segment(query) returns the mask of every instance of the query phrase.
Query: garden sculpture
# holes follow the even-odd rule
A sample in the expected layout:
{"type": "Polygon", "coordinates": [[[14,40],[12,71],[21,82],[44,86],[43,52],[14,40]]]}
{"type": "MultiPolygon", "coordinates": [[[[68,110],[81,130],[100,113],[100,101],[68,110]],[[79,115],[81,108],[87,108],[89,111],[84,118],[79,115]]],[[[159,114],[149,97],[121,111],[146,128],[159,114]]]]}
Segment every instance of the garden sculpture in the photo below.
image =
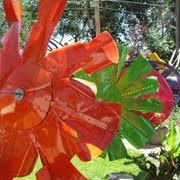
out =
{"type": "MultiPolygon", "coordinates": [[[[74,179],[81,180],[86,179],[71,163],[72,156],[77,155],[83,161],[88,161],[93,159],[98,156],[109,146],[117,132],[119,126],[126,137],[125,128],[128,127],[126,119],[130,118],[129,123],[141,125],[140,129],[144,129],[140,122],[143,116],[150,120],[156,111],[160,113],[161,105],[159,99],[163,103],[162,108],[166,118],[168,117],[172,108],[170,103],[166,105],[171,96],[166,98],[162,94],[165,90],[166,85],[157,72],[152,71],[149,67],[132,78],[132,69],[138,66],[136,64],[129,69],[121,71],[118,69],[116,79],[119,100],[108,100],[108,92],[112,92],[107,87],[103,101],[96,99],[98,96],[99,86],[86,80],[78,79],[75,74],[83,70],[89,75],[99,73],[105,68],[119,63],[119,56],[117,47],[112,38],[108,32],[103,32],[87,44],[77,43],[60,48],[47,53],[47,48],[49,40],[63,10],[68,0],[39,0],[38,21],[33,25],[26,43],[20,54],[19,42],[22,16],[20,3],[16,0],[3,0],[4,7],[7,21],[13,24],[4,37],[0,51],[0,180],[11,180],[15,177],[22,177],[26,176],[32,172],[38,156],[39,156],[42,163],[42,167],[36,174],[37,180],[55,180],[62,179],[66,180],[74,179]],[[124,125],[121,129],[119,122],[123,108],[124,125]],[[152,107],[154,102],[156,103],[154,110],[147,107],[152,107]],[[158,88],[157,78],[160,82],[160,88],[158,88]],[[148,77],[152,75],[158,77],[156,78],[148,77]],[[128,108],[126,104],[132,102],[128,108]],[[127,110],[133,112],[128,115],[127,110]],[[150,86],[152,82],[154,86],[150,86]]],[[[148,134],[148,127],[145,133],[143,137],[148,134]]],[[[147,121],[148,126],[152,123],[147,121]]]]}

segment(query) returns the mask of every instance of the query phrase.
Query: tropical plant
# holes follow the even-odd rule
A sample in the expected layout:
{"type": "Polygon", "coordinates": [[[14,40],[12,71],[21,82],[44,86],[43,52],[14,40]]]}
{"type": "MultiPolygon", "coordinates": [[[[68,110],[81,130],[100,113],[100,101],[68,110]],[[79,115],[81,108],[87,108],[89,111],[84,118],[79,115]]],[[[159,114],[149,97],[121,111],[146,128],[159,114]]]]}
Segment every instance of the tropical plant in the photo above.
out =
{"type": "Polygon", "coordinates": [[[173,121],[172,121],[170,126],[170,130],[169,134],[165,137],[163,144],[164,144],[164,147],[162,147],[159,153],[152,153],[148,155],[149,157],[144,156],[140,158],[134,158],[134,161],[139,167],[144,172],[139,174],[138,177],[139,179],[156,180],[176,180],[180,178],[180,130],[179,126],[175,126],[173,121]]]}

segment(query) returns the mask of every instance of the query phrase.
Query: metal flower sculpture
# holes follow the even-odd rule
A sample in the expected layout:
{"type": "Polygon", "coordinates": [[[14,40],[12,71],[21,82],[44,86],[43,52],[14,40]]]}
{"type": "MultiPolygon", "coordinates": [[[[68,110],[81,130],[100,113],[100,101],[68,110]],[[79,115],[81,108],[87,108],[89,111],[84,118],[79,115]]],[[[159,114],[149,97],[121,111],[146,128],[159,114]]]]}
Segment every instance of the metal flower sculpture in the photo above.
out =
{"type": "Polygon", "coordinates": [[[140,55],[136,57],[132,64],[127,68],[123,68],[126,57],[128,53],[128,49],[124,46],[118,45],[119,52],[120,56],[118,64],[107,68],[88,77],[83,71],[76,73],[76,77],[82,78],[96,82],[98,90],[97,97],[103,99],[107,102],[113,102],[121,105],[122,107],[121,122],[118,129],[117,135],[114,139],[113,143],[111,143],[110,148],[107,149],[110,160],[114,160],[119,158],[123,156],[122,144],[121,139],[121,135],[127,139],[132,145],[139,149],[144,147],[149,140],[152,136],[155,131],[154,127],[160,124],[169,117],[173,107],[174,102],[173,98],[173,94],[166,81],[158,72],[153,69],[149,62],[145,58],[140,55]]]}
{"type": "Polygon", "coordinates": [[[116,133],[118,126],[121,112],[121,107],[112,103],[99,102],[95,100],[95,89],[93,84],[86,81],[82,81],[71,77],[73,73],[82,69],[91,74],[100,70],[103,68],[118,62],[118,52],[115,43],[108,33],[104,32],[88,43],[84,45],[79,42],[51,52],[46,55],[47,44],[63,10],[67,0],[39,0],[38,20],[32,27],[29,37],[22,53],[19,52],[19,39],[21,23],[21,6],[17,0],[4,0],[3,2],[8,23],[13,22],[11,29],[6,34],[2,43],[3,47],[0,51],[0,180],[10,180],[16,177],[20,177],[28,175],[32,170],[39,153],[43,166],[36,174],[37,180],[76,179],[85,179],[70,162],[75,153],[82,161],[87,161],[96,157],[110,144],[116,133]]]}

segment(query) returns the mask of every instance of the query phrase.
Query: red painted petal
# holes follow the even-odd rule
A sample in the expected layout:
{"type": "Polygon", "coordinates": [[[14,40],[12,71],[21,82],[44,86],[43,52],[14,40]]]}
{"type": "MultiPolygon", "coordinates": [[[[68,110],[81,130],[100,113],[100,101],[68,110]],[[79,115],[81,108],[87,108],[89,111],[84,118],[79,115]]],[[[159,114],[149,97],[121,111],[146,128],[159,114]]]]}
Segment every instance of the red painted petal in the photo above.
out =
{"type": "MultiPolygon", "coordinates": [[[[75,154],[83,161],[89,161],[95,158],[101,154],[102,152],[102,150],[88,143],[83,142],[81,138],[79,136],[75,131],[64,123],[63,122],[59,122],[59,124],[63,130],[65,135],[67,144],[71,147],[72,151],[75,154]]],[[[58,117],[57,119],[59,119],[58,117]]]]}
{"type": "Polygon", "coordinates": [[[22,18],[22,14],[21,10],[22,10],[20,3],[16,0],[3,0],[3,3],[6,15],[6,18],[8,22],[21,22],[22,18]]]}
{"type": "Polygon", "coordinates": [[[115,63],[118,63],[118,51],[114,42],[112,38],[108,32],[103,32],[98,36],[85,45],[79,42],[72,45],[66,46],[57,50],[55,50],[49,53],[47,57],[47,68],[55,75],[57,75],[61,77],[66,77],[70,76],[77,71],[81,69],[83,69],[88,73],[93,73],[115,63]]]}
{"type": "Polygon", "coordinates": [[[30,63],[42,62],[46,53],[48,43],[54,29],[62,13],[67,2],[67,0],[40,0],[39,2],[38,21],[38,22],[33,25],[32,29],[25,47],[24,50],[22,57],[24,62],[32,62],[30,63]]]}
{"type": "Polygon", "coordinates": [[[114,104],[99,102],[83,93],[82,92],[82,86],[84,85],[74,80],[66,79],[68,80],[62,80],[59,84],[59,88],[54,90],[54,99],[55,103],[52,108],[57,112],[60,121],[62,121],[76,131],[80,136],[81,141],[86,144],[88,143],[99,148],[99,149],[103,150],[110,144],[113,139],[118,127],[120,117],[121,109],[120,105],[116,104],[116,108],[114,111],[114,104]]]}
{"type": "MultiPolygon", "coordinates": [[[[78,86],[77,91],[79,91],[79,93],[81,93],[90,98],[95,99],[96,90],[96,86],[94,84],[90,84],[90,82],[86,81],[85,82],[87,83],[82,83],[81,84],[80,79],[76,78],[74,78],[69,85],[72,86],[72,89],[76,89],[76,86],[78,86]]],[[[67,86],[62,79],[56,78],[58,79],[53,79],[53,89],[56,90],[60,89],[65,86],[67,86]],[[63,84],[60,83],[64,82],[63,83],[63,84]]],[[[66,80],[65,78],[65,82],[68,82],[69,81],[68,77],[66,80]]],[[[54,96],[54,97],[56,101],[56,96],[54,96]]],[[[57,97],[58,99],[58,96],[57,97]]]]}
{"type": "Polygon", "coordinates": [[[35,147],[33,143],[29,137],[25,134],[21,132],[13,133],[9,135],[5,134],[7,133],[1,129],[0,144],[0,179],[2,180],[6,180],[11,179],[14,177],[21,177],[30,174],[34,167],[37,157],[37,152],[35,147]]]}
{"type": "Polygon", "coordinates": [[[62,48],[55,50],[54,50],[47,55],[47,69],[52,72],[52,73],[55,77],[56,75],[60,77],[67,77],[71,75],[78,70],[80,70],[82,67],[81,63],[82,63],[86,56],[87,51],[86,50],[86,49],[82,43],[78,42],[71,45],[66,46],[62,48]]]}
{"type": "Polygon", "coordinates": [[[119,55],[118,50],[114,41],[109,33],[105,31],[106,32],[104,32],[100,34],[95,38],[91,41],[85,45],[85,46],[87,50],[87,56],[83,62],[83,68],[87,73],[91,74],[105,68],[106,67],[113,64],[117,64],[119,60],[119,55]]]}
{"type": "Polygon", "coordinates": [[[41,125],[34,129],[34,132],[38,149],[42,162],[45,167],[38,172],[37,176],[39,180],[44,180],[44,177],[47,175],[51,177],[51,179],[59,179],[57,178],[64,179],[81,179],[83,177],[70,162],[72,157],[74,156],[74,153],[68,143],[69,139],[66,136],[67,130],[65,134],[65,132],[61,124],[57,121],[56,122],[57,117],[55,114],[51,113],[41,125]]]}
{"type": "Polygon", "coordinates": [[[4,81],[7,77],[13,70],[16,64],[20,62],[19,45],[20,26],[20,23],[14,23],[14,24],[9,31],[8,31],[3,39],[2,46],[3,44],[3,48],[1,49],[0,50],[0,80],[3,81],[4,81]]]}
{"type": "Polygon", "coordinates": [[[46,166],[45,166],[39,170],[36,174],[36,180],[52,180],[50,176],[49,172],[46,166]]]}

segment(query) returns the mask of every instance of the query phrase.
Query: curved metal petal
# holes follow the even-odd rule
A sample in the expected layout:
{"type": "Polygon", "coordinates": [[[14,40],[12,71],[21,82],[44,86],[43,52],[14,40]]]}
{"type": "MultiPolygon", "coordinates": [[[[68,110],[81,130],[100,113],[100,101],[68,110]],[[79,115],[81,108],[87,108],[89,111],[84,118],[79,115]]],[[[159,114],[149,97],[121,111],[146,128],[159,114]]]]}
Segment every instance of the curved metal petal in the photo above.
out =
{"type": "MultiPolygon", "coordinates": [[[[57,120],[56,122],[57,117],[55,113],[51,112],[43,123],[36,128],[34,129],[34,133],[36,142],[41,159],[44,166],[36,175],[38,180],[43,180],[49,177],[49,179],[59,179],[57,178],[64,179],[85,179],[76,169],[71,163],[71,159],[74,155],[73,149],[69,146],[68,142],[69,140],[66,135],[66,133],[71,133],[72,135],[72,132],[66,130],[66,132],[64,129],[61,124],[57,120]]],[[[76,146],[78,146],[77,143],[76,146]]]]}
{"type": "Polygon", "coordinates": [[[21,9],[22,9],[20,3],[16,0],[3,0],[3,3],[6,15],[6,18],[8,22],[21,22],[22,18],[22,14],[21,9]]]}
{"type": "Polygon", "coordinates": [[[84,69],[87,73],[91,74],[113,64],[118,63],[118,51],[114,41],[108,32],[103,32],[95,38],[88,43],[84,45],[83,44],[79,42],[72,45],[66,46],[57,50],[55,50],[51,52],[47,55],[47,69],[53,73],[55,75],[57,75],[61,77],[66,77],[70,76],[81,69],[84,69]]]}
{"type": "Polygon", "coordinates": [[[47,47],[47,45],[54,29],[63,11],[64,7],[66,4],[67,0],[40,0],[39,3],[38,18],[38,22],[33,25],[28,39],[23,52],[22,57],[23,61],[26,62],[33,63],[42,62],[46,53],[47,47]]]}
{"type": "Polygon", "coordinates": [[[66,46],[65,47],[54,50],[47,55],[46,60],[47,64],[46,65],[47,70],[51,72],[54,76],[59,76],[60,78],[65,77],[67,77],[71,75],[75,72],[82,68],[82,63],[85,58],[86,54],[86,50],[83,44],[79,42],[66,46]]]}
{"type": "Polygon", "coordinates": [[[15,67],[20,61],[21,60],[19,50],[19,43],[20,27],[20,23],[14,23],[10,30],[8,31],[3,39],[2,45],[3,45],[2,49],[0,49],[0,81],[3,82],[6,80],[8,75],[13,71],[15,67]]]}
{"type": "Polygon", "coordinates": [[[172,110],[174,103],[174,97],[172,92],[169,86],[166,81],[161,74],[160,75],[157,71],[153,70],[148,76],[154,76],[158,78],[159,86],[159,91],[152,94],[146,96],[155,98],[161,101],[162,103],[162,111],[163,117],[155,116],[154,117],[154,113],[148,113],[144,115],[143,116],[153,122],[154,122],[155,125],[157,125],[161,123],[167,119],[172,111],[172,110]]]}
{"type": "Polygon", "coordinates": [[[106,31],[104,31],[104,32],[100,34],[95,38],[85,45],[85,46],[87,50],[87,56],[83,64],[83,69],[89,74],[91,74],[105,68],[113,64],[117,64],[119,60],[119,55],[117,47],[115,43],[110,34],[106,31]]]}
{"type": "Polygon", "coordinates": [[[84,85],[72,79],[68,79],[60,81],[59,88],[54,90],[54,105],[51,106],[57,113],[60,121],[64,122],[66,124],[76,131],[80,136],[81,141],[87,144],[88,143],[99,148],[99,149],[103,150],[110,144],[116,133],[118,127],[120,115],[121,113],[121,109],[120,105],[101,102],[96,101],[84,93],[83,92],[83,87],[84,85]]]}
{"type": "Polygon", "coordinates": [[[16,132],[9,134],[8,134],[4,131],[0,130],[0,145],[1,143],[0,150],[0,179],[3,180],[11,179],[14,177],[20,177],[28,175],[33,170],[37,157],[37,152],[35,147],[33,143],[27,134],[20,132],[16,132]]]}

